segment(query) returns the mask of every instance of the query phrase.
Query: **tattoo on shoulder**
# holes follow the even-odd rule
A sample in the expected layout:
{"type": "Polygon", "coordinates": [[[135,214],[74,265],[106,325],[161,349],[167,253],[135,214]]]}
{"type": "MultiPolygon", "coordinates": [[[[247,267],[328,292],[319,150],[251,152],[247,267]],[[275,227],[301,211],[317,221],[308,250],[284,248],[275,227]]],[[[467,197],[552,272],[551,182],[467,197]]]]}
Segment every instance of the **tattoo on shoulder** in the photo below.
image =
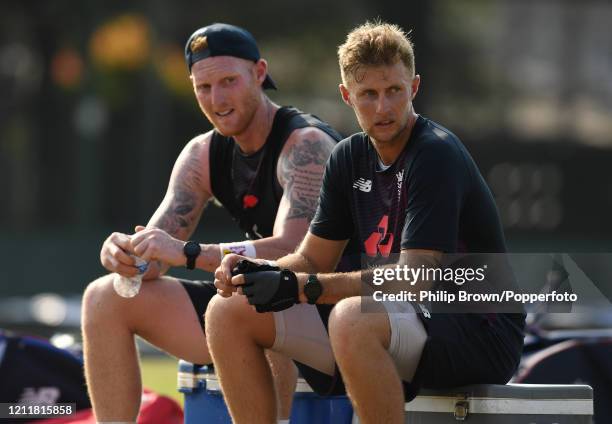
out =
{"type": "Polygon", "coordinates": [[[315,140],[305,139],[293,147],[289,159],[294,162],[295,166],[305,166],[310,164],[323,165],[325,164],[332,150],[332,146],[324,140],[315,140]]]}
{"type": "Polygon", "coordinates": [[[186,159],[180,171],[174,178],[170,190],[172,190],[172,201],[164,209],[163,213],[159,216],[154,225],[164,230],[174,236],[179,236],[186,232],[191,233],[196,225],[202,210],[203,205],[202,180],[202,172],[200,160],[196,157],[186,159]]]}
{"type": "Polygon", "coordinates": [[[285,191],[289,193],[290,209],[286,219],[306,218],[310,222],[317,208],[320,188],[325,164],[334,146],[326,140],[320,139],[305,139],[293,146],[287,157],[281,163],[281,177],[285,184],[285,191]]]}

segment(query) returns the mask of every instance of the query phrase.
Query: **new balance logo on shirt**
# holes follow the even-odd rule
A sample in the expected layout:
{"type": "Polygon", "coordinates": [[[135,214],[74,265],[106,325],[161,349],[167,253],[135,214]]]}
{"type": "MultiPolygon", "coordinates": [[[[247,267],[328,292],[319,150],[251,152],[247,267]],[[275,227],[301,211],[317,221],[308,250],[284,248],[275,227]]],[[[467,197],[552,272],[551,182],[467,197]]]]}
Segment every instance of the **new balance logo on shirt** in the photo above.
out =
{"type": "Polygon", "coordinates": [[[363,178],[359,178],[358,180],[354,182],[353,187],[358,189],[364,192],[370,192],[372,188],[372,180],[366,180],[363,178]]]}

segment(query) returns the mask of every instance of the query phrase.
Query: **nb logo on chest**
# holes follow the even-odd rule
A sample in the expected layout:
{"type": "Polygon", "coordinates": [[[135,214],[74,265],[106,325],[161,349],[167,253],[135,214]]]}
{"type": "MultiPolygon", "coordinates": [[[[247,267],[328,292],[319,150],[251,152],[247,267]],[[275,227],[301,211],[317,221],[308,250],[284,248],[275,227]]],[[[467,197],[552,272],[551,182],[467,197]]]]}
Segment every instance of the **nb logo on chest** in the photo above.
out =
{"type": "Polygon", "coordinates": [[[363,192],[370,192],[372,188],[372,180],[366,180],[363,178],[359,178],[358,180],[354,182],[353,187],[354,188],[358,189],[363,192]]]}

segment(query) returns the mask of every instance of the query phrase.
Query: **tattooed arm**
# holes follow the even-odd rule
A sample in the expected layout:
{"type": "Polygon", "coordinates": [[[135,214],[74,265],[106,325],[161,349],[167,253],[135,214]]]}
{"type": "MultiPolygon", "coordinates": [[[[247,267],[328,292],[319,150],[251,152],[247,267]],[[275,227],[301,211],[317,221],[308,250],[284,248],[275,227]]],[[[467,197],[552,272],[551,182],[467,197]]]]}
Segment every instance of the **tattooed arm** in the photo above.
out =
{"type": "Polygon", "coordinates": [[[167,191],[162,202],[148,223],[148,227],[154,227],[162,229],[171,235],[185,241],[194,231],[206,203],[211,197],[208,157],[209,145],[211,132],[193,139],[189,142],[178,157],[173,169],[167,191]]]}
{"type": "Polygon", "coordinates": [[[316,128],[308,127],[294,131],[285,144],[278,160],[277,167],[277,175],[279,182],[283,188],[283,193],[276,216],[272,236],[267,238],[254,241],[258,257],[268,259],[275,259],[294,251],[304,237],[318,205],[318,200],[325,164],[335,144],[334,140],[324,132],[316,128]]]}
{"type": "MultiPolygon", "coordinates": [[[[110,272],[117,272],[126,276],[134,276],[137,272],[133,260],[127,253],[133,253],[152,263],[145,277],[147,279],[154,278],[166,271],[168,267],[185,261],[182,249],[185,240],[191,236],[200,218],[203,208],[211,195],[208,160],[208,154],[211,132],[195,138],[188,143],[179,156],[174,166],[166,195],[145,229],[144,227],[137,228],[137,233],[131,236],[123,233],[113,233],[105,240],[100,253],[101,264],[110,272]]],[[[203,245],[203,262],[207,252],[211,250],[208,245],[203,245]]],[[[217,248],[215,254],[216,267],[219,261],[219,253],[217,248]]]]}
{"type": "MultiPolygon", "coordinates": [[[[212,131],[191,140],[185,147],[177,159],[174,166],[167,191],[163,200],[147,225],[147,229],[136,234],[132,239],[132,244],[135,248],[135,253],[148,260],[162,259],[163,265],[157,274],[154,270],[147,274],[147,278],[153,278],[157,275],[164,273],[171,266],[184,266],[185,259],[182,250],[183,242],[189,239],[193,233],[200,219],[203,210],[208,200],[212,198],[209,169],[209,148],[212,131]]],[[[219,251],[217,245],[209,245],[201,244],[202,251],[196,267],[212,271],[219,263],[219,251]]]]}

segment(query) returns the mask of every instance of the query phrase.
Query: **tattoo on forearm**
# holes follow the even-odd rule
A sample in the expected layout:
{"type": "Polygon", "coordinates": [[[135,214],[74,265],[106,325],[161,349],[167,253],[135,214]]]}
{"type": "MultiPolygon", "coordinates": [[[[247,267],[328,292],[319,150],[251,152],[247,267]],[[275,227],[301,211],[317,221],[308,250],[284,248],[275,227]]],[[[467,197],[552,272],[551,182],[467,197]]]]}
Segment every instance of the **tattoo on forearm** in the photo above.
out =
{"type": "Polygon", "coordinates": [[[154,225],[164,230],[175,237],[179,237],[184,234],[192,232],[196,224],[202,210],[203,205],[201,189],[202,174],[201,165],[197,157],[192,157],[185,160],[179,173],[173,178],[170,189],[172,192],[172,201],[166,205],[162,214],[155,220],[154,225]]]}
{"type": "Polygon", "coordinates": [[[195,206],[195,197],[193,193],[186,190],[177,188],[174,199],[175,201],[172,208],[172,211],[175,215],[180,226],[181,227],[185,228],[189,226],[189,217],[195,206]]]}
{"type": "Polygon", "coordinates": [[[306,139],[294,146],[288,156],[282,163],[282,178],[286,183],[284,189],[290,193],[290,209],[286,219],[305,218],[310,221],[313,217],[317,207],[320,188],[325,164],[333,146],[325,140],[312,140],[306,139]]]}

